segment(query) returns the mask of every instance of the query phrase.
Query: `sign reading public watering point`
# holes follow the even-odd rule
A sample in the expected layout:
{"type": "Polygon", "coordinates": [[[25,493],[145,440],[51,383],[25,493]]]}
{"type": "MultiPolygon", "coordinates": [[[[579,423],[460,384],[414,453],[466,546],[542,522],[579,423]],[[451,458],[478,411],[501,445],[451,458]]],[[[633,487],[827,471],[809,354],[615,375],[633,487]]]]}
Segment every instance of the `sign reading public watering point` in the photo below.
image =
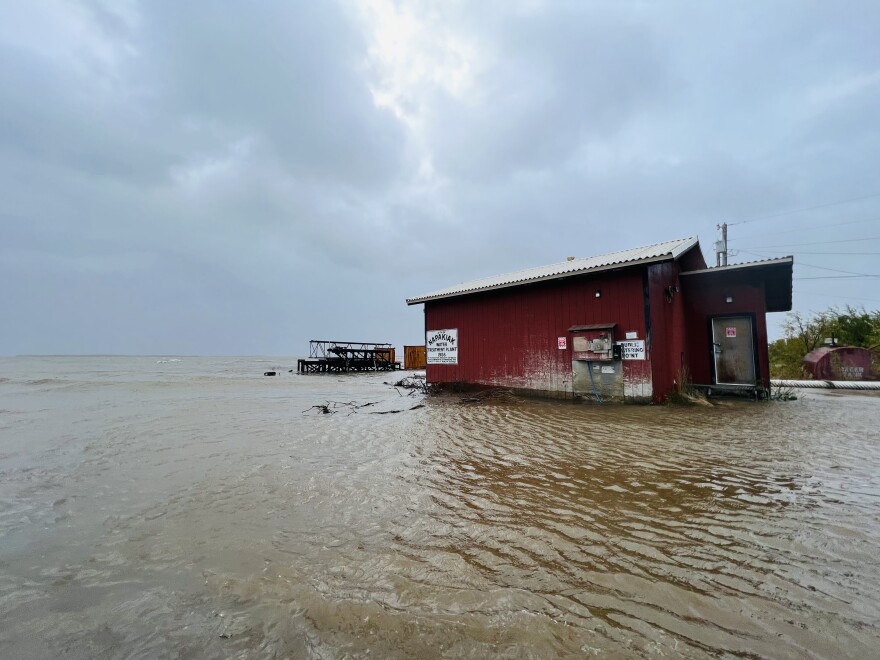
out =
{"type": "Polygon", "coordinates": [[[643,340],[631,340],[629,341],[620,341],[616,343],[621,347],[622,357],[623,360],[646,360],[645,341],[643,340]]]}
{"type": "Polygon", "coordinates": [[[427,364],[458,364],[458,343],[457,328],[453,329],[435,330],[430,330],[426,332],[426,350],[427,364]]]}

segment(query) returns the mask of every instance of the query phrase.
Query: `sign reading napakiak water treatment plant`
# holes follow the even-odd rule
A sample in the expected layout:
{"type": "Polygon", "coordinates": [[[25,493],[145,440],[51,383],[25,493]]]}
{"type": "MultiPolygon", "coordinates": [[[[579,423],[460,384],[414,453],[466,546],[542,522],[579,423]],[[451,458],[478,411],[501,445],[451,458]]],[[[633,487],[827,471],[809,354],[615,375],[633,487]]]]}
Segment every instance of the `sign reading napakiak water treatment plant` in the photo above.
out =
{"type": "Polygon", "coordinates": [[[458,364],[458,343],[457,328],[453,329],[435,330],[426,331],[426,348],[427,364],[458,364]]]}

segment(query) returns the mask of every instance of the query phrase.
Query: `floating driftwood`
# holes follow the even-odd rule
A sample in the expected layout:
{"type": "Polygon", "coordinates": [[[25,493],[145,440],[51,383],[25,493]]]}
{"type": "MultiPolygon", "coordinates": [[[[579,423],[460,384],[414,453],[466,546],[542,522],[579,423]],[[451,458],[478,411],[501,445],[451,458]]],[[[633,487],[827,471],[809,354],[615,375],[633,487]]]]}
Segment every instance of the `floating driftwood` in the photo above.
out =
{"type": "Polygon", "coordinates": [[[334,414],[342,410],[348,410],[350,414],[362,408],[368,407],[376,404],[379,402],[371,402],[360,404],[353,402],[347,402],[327,401],[326,403],[314,405],[302,412],[304,414],[312,410],[316,410],[322,414],[334,414]]]}
{"type": "Polygon", "coordinates": [[[398,392],[402,396],[398,388],[410,390],[409,395],[411,396],[415,394],[428,394],[428,388],[425,377],[421,375],[413,375],[405,377],[394,383],[385,382],[386,385],[392,385],[398,392]]]}
{"type": "MultiPolygon", "coordinates": [[[[376,405],[380,402],[371,402],[360,404],[353,402],[345,402],[327,401],[326,403],[314,405],[301,412],[305,414],[315,409],[320,414],[334,414],[341,411],[347,411],[349,415],[353,414],[364,408],[376,405]]],[[[424,404],[418,404],[409,408],[383,411],[370,411],[368,414],[382,415],[399,413],[424,407],[424,404]]]]}

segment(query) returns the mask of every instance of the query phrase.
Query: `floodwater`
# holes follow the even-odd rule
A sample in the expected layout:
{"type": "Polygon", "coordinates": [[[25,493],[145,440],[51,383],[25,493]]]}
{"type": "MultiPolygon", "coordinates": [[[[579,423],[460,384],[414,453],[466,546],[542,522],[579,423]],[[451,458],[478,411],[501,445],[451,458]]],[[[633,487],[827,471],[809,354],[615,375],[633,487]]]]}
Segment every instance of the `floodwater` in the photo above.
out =
{"type": "Polygon", "coordinates": [[[274,358],[0,358],[0,658],[427,658],[684,657],[863,658],[880,656],[880,397],[809,390],[792,402],[734,402],[714,407],[616,407],[504,398],[463,405],[456,395],[423,398],[382,384],[401,375],[303,376],[286,373],[295,360],[274,358]],[[263,378],[263,370],[284,369],[277,378],[263,378]],[[332,415],[310,407],[331,402],[332,415]]]}

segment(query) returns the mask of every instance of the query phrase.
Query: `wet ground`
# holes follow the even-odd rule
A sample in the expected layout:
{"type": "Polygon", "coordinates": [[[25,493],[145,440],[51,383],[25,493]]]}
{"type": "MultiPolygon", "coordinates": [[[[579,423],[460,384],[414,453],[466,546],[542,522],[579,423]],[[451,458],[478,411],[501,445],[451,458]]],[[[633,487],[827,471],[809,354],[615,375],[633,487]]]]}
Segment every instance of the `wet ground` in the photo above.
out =
{"type": "Polygon", "coordinates": [[[603,406],[505,398],[463,405],[457,396],[424,397],[384,385],[391,375],[299,376],[285,372],[295,361],[219,358],[13,358],[0,362],[0,657],[70,658],[487,657],[878,657],[880,639],[880,396],[809,390],[793,402],[731,402],[709,408],[603,406]],[[278,378],[261,377],[270,368],[284,369],[278,378]],[[322,414],[315,404],[328,404],[335,413],[322,414]]]}

